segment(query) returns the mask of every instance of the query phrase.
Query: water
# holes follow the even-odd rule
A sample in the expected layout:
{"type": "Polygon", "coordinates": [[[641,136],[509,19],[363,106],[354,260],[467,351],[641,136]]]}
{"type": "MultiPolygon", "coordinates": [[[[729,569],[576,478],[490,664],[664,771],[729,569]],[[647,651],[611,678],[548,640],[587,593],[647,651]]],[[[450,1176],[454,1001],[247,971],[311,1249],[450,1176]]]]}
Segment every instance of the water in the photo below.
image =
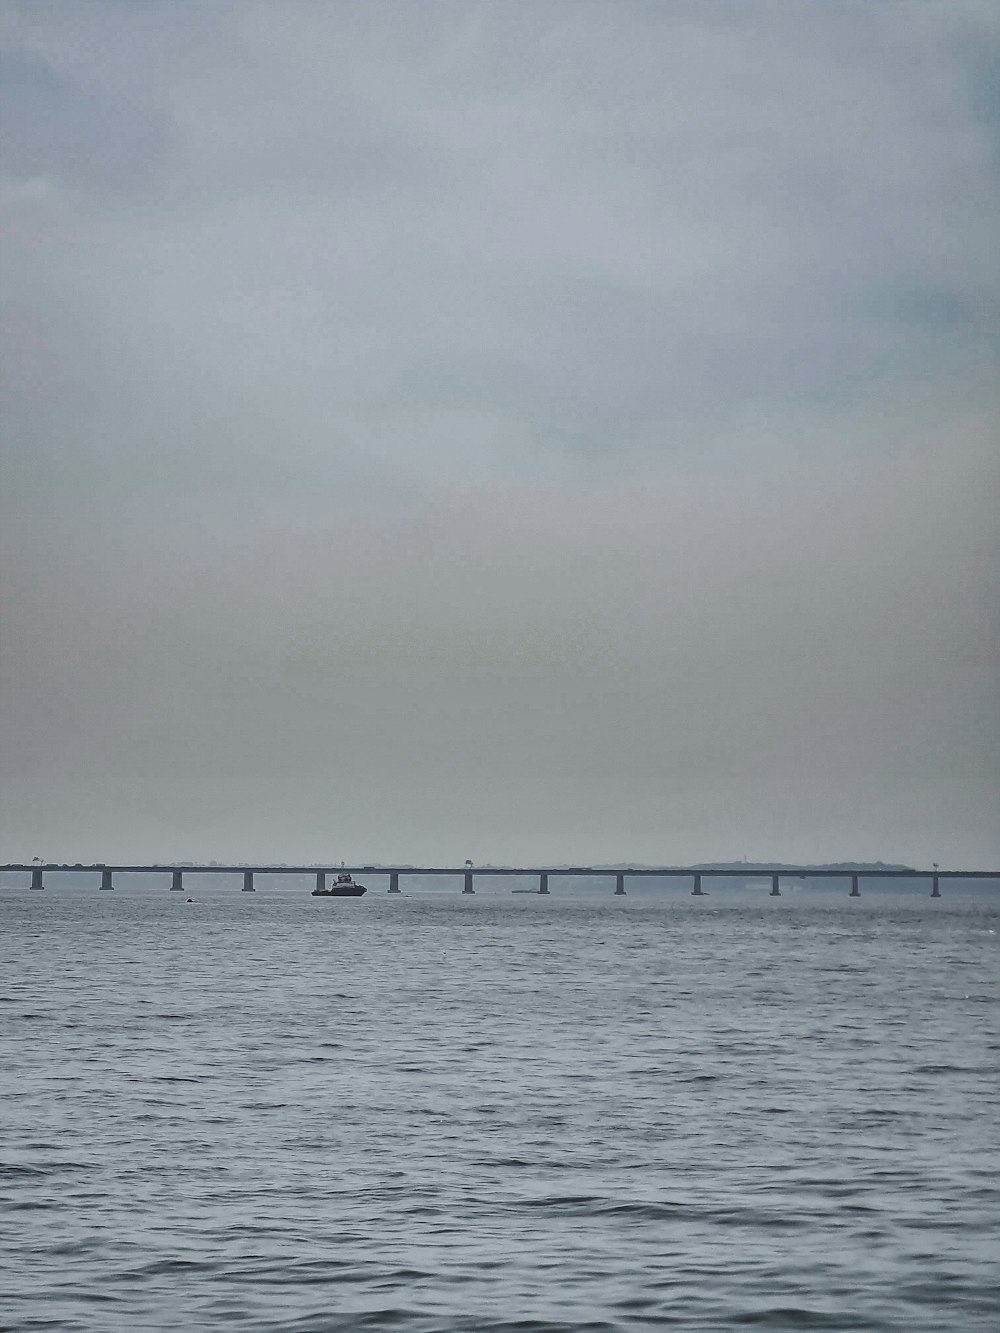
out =
{"type": "Polygon", "coordinates": [[[998,1329],[998,924],[996,899],[797,896],[655,897],[402,896],[319,902],[300,891],[206,892],[200,905],[163,892],[71,892],[52,887],[42,894],[4,889],[0,898],[0,1058],[4,1087],[0,1166],[0,1327],[12,1330],[363,1330],[885,1329],[986,1331],[998,1329]]]}

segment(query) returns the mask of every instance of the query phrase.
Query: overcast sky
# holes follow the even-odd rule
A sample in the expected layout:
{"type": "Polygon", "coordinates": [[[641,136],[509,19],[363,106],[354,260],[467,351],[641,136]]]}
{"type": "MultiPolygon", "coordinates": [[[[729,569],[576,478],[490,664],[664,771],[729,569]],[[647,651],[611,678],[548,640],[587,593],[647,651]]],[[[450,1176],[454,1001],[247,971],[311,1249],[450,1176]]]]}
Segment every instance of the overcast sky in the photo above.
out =
{"type": "Polygon", "coordinates": [[[661,3],[657,0],[461,3],[2,3],[2,510],[0,514],[0,858],[685,862],[710,858],[821,860],[853,857],[990,868],[1000,862],[1000,716],[997,387],[1000,280],[1000,9],[988,2],[661,3]]]}

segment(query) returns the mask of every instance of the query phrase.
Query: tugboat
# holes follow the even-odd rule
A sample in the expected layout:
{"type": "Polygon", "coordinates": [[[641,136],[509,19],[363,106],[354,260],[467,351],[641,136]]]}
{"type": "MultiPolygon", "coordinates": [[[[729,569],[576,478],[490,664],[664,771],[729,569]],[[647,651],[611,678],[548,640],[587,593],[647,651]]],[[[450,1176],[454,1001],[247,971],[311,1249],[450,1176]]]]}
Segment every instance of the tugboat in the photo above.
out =
{"type": "Polygon", "coordinates": [[[311,891],[311,896],[330,897],[361,897],[367,892],[367,887],[354,881],[349,873],[337,874],[336,880],[326,888],[317,887],[311,891]]]}

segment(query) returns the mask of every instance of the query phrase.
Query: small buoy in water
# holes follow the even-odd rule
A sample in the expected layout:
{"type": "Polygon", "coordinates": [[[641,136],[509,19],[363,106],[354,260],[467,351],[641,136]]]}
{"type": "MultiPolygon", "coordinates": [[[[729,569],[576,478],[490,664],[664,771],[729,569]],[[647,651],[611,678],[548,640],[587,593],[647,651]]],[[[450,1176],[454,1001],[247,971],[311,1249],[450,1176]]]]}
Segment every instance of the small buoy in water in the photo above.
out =
{"type": "Polygon", "coordinates": [[[196,903],[199,901],[194,898],[190,898],[190,897],[185,900],[187,904],[188,903],[196,903]]]}

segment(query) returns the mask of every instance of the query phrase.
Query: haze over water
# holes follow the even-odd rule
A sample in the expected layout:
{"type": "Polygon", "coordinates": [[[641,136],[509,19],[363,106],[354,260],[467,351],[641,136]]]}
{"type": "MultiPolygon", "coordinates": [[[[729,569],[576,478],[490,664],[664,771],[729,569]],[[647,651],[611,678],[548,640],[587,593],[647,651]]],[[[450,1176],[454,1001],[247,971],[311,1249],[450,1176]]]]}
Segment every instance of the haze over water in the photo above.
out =
{"type": "Polygon", "coordinates": [[[310,1333],[389,1328],[455,1333],[471,1330],[682,1329],[995,1330],[999,1305],[994,1231],[1000,1203],[1000,1139],[994,1105],[999,1052],[997,899],[948,887],[942,901],[877,889],[852,902],[841,894],[732,892],[693,902],[684,892],[534,896],[371,893],[359,902],[317,902],[298,889],[198,889],[199,904],[161,890],[59,891],[40,894],[4,887],[0,901],[0,1061],[7,1089],[0,1155],[0,1286],[4,1329],[74,1331],[239,1329],[310,1333]]]}

